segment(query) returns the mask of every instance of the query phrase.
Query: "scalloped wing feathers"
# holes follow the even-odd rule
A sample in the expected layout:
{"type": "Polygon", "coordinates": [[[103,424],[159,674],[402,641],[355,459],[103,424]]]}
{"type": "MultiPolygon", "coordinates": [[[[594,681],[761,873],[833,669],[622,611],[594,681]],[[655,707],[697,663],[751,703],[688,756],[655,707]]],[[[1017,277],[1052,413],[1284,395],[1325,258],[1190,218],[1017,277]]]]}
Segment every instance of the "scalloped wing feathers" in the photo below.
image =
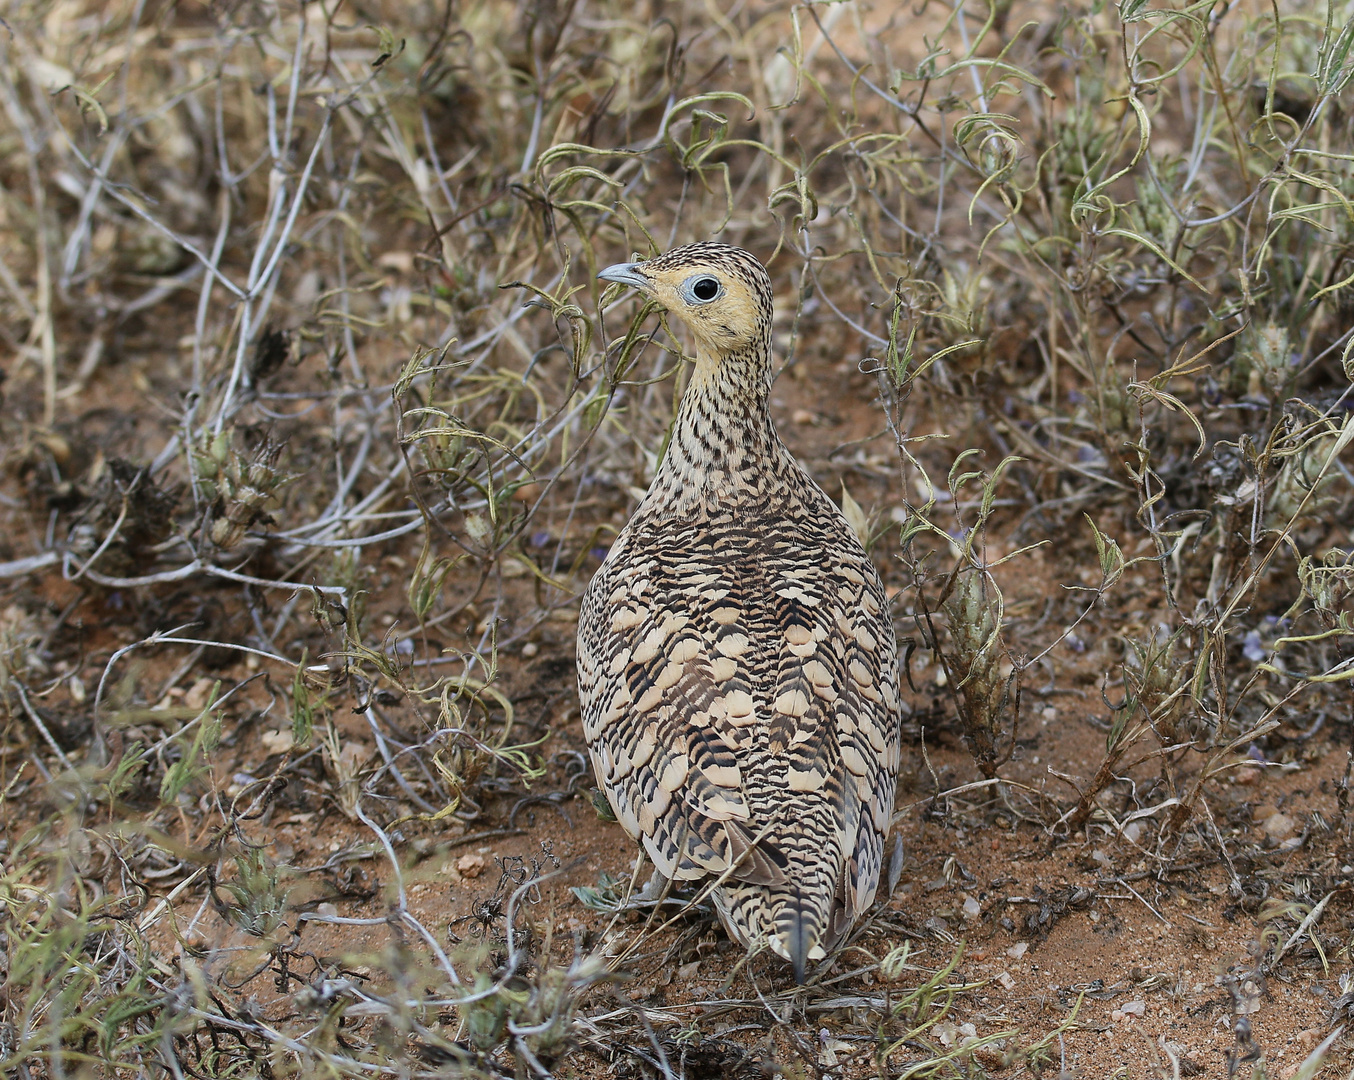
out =
{"type": "Polygon", "coordinates": [[[712,898],[731,934],[747,945],[764,939],[803,976],[805,963],[833,949],[875,897],[899,765],[901,716],[895,639],[881,579],[847,520],[782,444],[768,415],[772,294],[767,273],[751,254],[704,242],[625,268],[697,331],[697,372],[684,396],[664,459],[645,498],[584,593],[578,629],[578,672],[584,729],[596,775],[624,829],[640,842],[662,875],[683,880],[718,879],[712,898]],[[719,277],[724,299],[680,311],[683,286],[693,273],[719,277]],[[717,347],[726,322],[738,347],[717,347]]]}

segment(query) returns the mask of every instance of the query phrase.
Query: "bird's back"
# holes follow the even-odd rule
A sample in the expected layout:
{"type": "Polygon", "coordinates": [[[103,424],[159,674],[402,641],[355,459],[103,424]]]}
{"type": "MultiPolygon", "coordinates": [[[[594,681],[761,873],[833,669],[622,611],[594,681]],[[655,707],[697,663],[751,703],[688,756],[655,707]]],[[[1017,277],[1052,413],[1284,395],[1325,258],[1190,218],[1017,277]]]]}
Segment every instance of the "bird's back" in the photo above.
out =
{"type": "Polygon", "coordinates": [[[819,958],[838,941],[876,894],[884,835],[892,812],[900,742],[895,639],[879,574],[840,512],[782,448],[782,468],[758,505],[732,506],[727,512],[673,517],[653,493],[619,537],[585,594],[579,624],[579,670],[584,726],[597,775],[626,831],[640,840],[662,874],[680,879],[723,878],[712,897],[730,930],[747,945],[764,938],[802,974],[804,961],[819,958]]]}

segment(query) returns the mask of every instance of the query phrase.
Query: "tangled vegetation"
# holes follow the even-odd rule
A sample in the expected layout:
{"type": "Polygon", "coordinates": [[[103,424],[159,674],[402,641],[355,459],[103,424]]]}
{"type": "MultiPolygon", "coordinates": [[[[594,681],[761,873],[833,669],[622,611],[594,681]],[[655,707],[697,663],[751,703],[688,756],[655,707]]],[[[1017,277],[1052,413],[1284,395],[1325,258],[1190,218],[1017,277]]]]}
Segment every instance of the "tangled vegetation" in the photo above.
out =
{"type": "MultiPolygon", "coordinates": [[[[746,992],[761,1019],[726,1033],[659,1024],[626,988],[647,929],[627,923],[624,880],[578,891],[600,923],[551,925],[541,887],[570,868],[548,845],[496,855],[470,921],[433,926],[410,897],[439,861],[514,830],[529,805],[590,814],[588,764],[561,732],[574,708],[571,642],[578,594],[655,470],[686,374],[681,338],[632,295],[595,280],[599,266],[715,235],[766,260],[778,290],[779,393],[813,404],[781,419],[797,450],[832,440],[810,463],[870,545],[889,581],[914,691],[910,795],[927,813],[1001,817],[1055,846],[1100,829],[1158,866],[1225,863],[1230,897],[1257,920],[1256,979],[1308,953],[1349,978],[1350,768],[1335,779],[1336,812],[1304,826],[1302,872],[1260,893],[1213,809],[1224,780],[1254,764],[1281,768],[1354,743],[1352,387],[1354,376],[1354,5],[1148,1],[676,4],[573,0],[449,0],[395,4],[16,0],[0,28],[0,336],[9,359],[0,391],[0,1068],[12,1076],[537,1076],[602,1067],[628,1075],[802,1074],[954,1077],[1058,1069],[1058,1040],[1076,1027],[1080,998],[1043,1026],[957,1042],[936,1035],[965,994],[960,947],[919,959],[882,915],[849,962],[859,984],[746,992]],[[1082,712],[1103,729],[1099,762],[1040,789],[1009,781],[1024,730],[1073,671],[1091,670],[1082,712]],[[964,742],[986,803],[957,810],[925,751],[939,731],[964,742]],[[345,838],[315,867],[279,851],[272,823],[286,815],[345,838]],[[1040,610],[1009,600],[1035,564],[1056,584],[1040,610]],[[780,1031],[754,1054],[737,1031],[780,1031]]],[[[1239,977],[1230,1076],[1268,1075],[1239,977]]],[[[1297,1076],[1313,1076],[1347,1044],[1324,1033],[1297,1076]]]]}

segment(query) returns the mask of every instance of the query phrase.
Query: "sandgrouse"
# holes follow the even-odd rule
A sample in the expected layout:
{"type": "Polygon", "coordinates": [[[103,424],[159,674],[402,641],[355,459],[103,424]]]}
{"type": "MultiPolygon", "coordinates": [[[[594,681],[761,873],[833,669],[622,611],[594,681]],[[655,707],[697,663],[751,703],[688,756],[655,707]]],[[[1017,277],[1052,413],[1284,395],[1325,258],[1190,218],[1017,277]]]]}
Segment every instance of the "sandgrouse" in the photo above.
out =
{"type": "Polygon", "coordinates": [[[638,289],[684,321],[696,342],[695,367],[655,480],[584,593],[578,627],[578,674],[584,728],[595,773],[619,821],[668,879],[718,882],[711,895],[726,928],[746,947],[764,940],[804,980],[806,964],[833,950],[875,898],[901,755],[896,642],[880,577],[847,520],[781,442],[769,414],[773,298],[769,274],[751,254],[727,245],[702,241],[645,261],[609,266],[598,277],[638,289]]]}

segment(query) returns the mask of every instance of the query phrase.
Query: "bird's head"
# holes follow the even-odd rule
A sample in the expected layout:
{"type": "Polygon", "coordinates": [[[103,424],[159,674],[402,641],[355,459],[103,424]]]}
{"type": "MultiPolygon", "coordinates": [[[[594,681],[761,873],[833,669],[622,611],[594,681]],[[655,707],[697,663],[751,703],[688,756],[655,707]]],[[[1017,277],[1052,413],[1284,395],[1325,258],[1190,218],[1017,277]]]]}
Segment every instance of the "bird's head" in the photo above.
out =
{"type": "Polygon", "coordinates": [[[636,288],[685,322],[704,351],[716,357],[748,349],[769,347],[773,309],[771,281],[764,267],[754,256],[738,248],[714,242],[699,242],[674,249],[647,261],[616,264],[601,270],[600,279],[636,288]]]}

